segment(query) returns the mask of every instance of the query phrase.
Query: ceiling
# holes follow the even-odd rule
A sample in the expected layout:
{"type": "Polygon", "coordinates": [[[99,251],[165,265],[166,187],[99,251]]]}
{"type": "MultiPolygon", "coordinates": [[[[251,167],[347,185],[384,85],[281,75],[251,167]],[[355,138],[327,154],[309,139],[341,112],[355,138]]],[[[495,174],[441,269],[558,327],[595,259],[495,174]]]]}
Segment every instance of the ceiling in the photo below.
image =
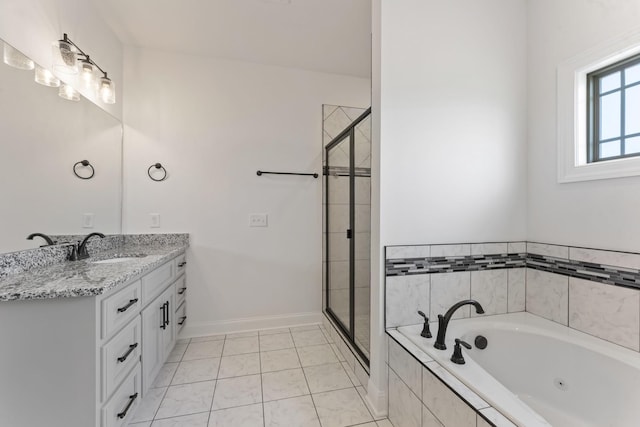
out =
{"type": "Polygon", "coordinates": [[[371,0],[101,0],[94,2],[107,22],[119,36],[123,44],[146,48],[244,61],[369,78],[371,58],[371,0]]]}

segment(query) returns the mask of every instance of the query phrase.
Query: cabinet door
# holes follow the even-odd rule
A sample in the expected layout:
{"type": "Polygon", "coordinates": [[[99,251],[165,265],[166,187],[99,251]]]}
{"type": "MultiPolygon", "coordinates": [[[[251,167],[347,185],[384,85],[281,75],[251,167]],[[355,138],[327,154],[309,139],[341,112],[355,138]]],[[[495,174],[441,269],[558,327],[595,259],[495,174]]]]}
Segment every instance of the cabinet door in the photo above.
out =
{"type": "Polygon", "coordinates": [[[175,342],[175,338],[174,305],[174,287],[170,286],[160,295],[153,300],[142,312],[142,353],[143,389],[145,392],[149,389],[174,346],[175,342]]]}
{"type": "Polygon", "coordinates": [[[165,326],[160,329],[160,346],[162,364],[167,359],[175,344],[176,339],[175,306],[174,307],[175,297],[175,290],[174,286],[170,286],[161,296],[162,305],[163,303],[167,309],[165,314],[166,318],[165,326]]]}

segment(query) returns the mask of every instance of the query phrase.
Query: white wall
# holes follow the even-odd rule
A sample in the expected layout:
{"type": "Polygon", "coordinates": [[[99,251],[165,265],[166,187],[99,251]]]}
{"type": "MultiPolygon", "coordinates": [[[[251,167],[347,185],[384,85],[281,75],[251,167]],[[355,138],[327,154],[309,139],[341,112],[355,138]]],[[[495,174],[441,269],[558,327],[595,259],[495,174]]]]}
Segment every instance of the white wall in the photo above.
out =
{"type": "Polygon", "coordinates": [[[458,0],[443,2],[431,0],[403,0],[382,3],[381,118],[381,244],[440,243],[519,240],[525,238],[526,196],[526,12],[524,0],[458,0]]]}
{"type": "Polygon", "coordinates": [[[109,106],[97,100],[95,94],[82,89],[67,77],[62,79],[74,86],[90,99],[120,120],[122,113],[122,60],[123,48],[117,37],[107,25],[90,0],[0,0],[0,38],[14,46],[39,64],[46,68],[52,69],[52,43],[62,38],[64,32],[99,64],[116,84],[117,103],[109,106]]]}
{"type": "MultiPolygon", "coordinates": [[[[41,232],[51,235],[87,234],[93,230],[115,235],[121,232],[122,125],[119,121],[86,99],[76,102],[70,102],[59,97],[54,89],[36,84],[32,73],[10,67],[0,62],[0,131],[2,141],[0,145],[0,182],[12,183],[3,187],[0,214],[0,253],[35,248],[45,243],[41,239],[25,240],[32,232],[41,232]],[[82,180],[73,175],[72,166],[85,158],[94,166],[95,176],[89,180],[82,180]],[[86,213],[93,213],[93,229],[82,228],[82,216],[86,213]]],[[[79,166],[78,174],[88,176],[90,169],[79,166]]]]}
{"type": "Polygon", "coordinates": [[[189,314],[187,334],[198,334],[318,321],[321,310],[321,180],[308,177],[256,175],[256,170],[321,172],[322,124],[322,103],[368,107],[370,100],[370,80],[248,63],[130,48],[125,53],[126,102],[125,107],[125,232],[189,232],[191,236],[188,270],[189,291],[187,299],[189,314]],[[147,176],[147,167],[159,161],[170,171],[168,181],[153,183],[147,176]],[[248,228],[249,213],[269,213],[269,228],[248,228]],[[161,229],[149,229],[149,213],[161,213],[161,229]]]}
{"type": "Polygon", "coordinates": [[[639,177],[561,184],[557,184],[556,127],[556,72],[558,64],[597,45],[602,42],[640,28],[640,3],[636,0],[585,1],[581,0],[536,0],[528,2],[528,30],[529,98],[528,102],[529,130],[528,168],[529,174],[528,203],[529,207],[528,230],[527,240],[580,246],[635,251],[640,251],[640,228],[637,221],[640,204],[638,193],[639,177]]]}
{"type": "Polygon", "coordinates": [[[526,8],[524,0],[457,0],[442,2],[431,0],[376,0],[373,4],[373,70],[372,135],[373,139],[372,206],[379,204],[379,211],[372,209],[372,340],[371,379],[368,398],[379,412],[384,412],[386,387],[384,321],[384,276],[383,249],[385,245],[405,244],[522,240],[526,234],[526,8]]]}

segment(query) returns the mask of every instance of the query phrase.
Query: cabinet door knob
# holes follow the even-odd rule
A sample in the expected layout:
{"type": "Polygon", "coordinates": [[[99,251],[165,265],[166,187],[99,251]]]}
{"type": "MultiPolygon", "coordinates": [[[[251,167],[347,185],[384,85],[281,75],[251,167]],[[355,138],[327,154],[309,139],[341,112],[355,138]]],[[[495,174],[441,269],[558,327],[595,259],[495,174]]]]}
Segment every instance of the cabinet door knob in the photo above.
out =
{"type": "Polygon", "coordinates": [[[129,396],[129,401],[127,405],[122,412],[118,413],[117,416],[120,419],[124,419],[122,418],[126,417],[127,413],[134,402],[137,398],[138,397],[138,393],[132,394],[134,395],[129,396]]]}
{"type": "Polygon", "coordinates": [[[188,263],[185,261],[181,262],[178,264],[178,267],[183,267],[188,263]]]}
{"type": "Polygon", "coordinates": [[[181,287],[178,293],[179,295],[183,295],[185,292],[187,288],[185,287],[182,288],[181,287]]]}
{"type": "Polygon", "coordinates": [[[120,363],[124,362],[133,351],[138,347],[138,343],[136,343],[131,345],[130,345],[126,353],[122,356],[117,359],[118,362],[120,363]]]}
{"type": "Polygon", "coordinates": [[[187,316],[183,316],[182,318],[181,316],[181,320],[178,323],[178,325],[183,325],[185,322],[187,318],[187,316]]]}

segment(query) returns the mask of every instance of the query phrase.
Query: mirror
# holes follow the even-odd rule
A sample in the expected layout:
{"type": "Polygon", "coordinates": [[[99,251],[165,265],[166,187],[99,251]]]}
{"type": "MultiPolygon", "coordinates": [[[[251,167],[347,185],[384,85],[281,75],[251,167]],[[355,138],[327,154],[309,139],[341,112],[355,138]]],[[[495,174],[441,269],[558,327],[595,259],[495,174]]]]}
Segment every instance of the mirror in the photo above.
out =
{"type": "MultiPolygon", "coordinates": [[[[25,240],[30,233],[41,232],[50,235],[77,235],[98,231],[108,234],[121,234],[122,186],[122,125],[120,121],[80,95],[80,101],[69,101],[58,96],[59,88],[46,86],[36,83],[34,70],[17,69],[0,61],[0,186],[0,254],[37,247],[46,243],[41,239],[25,240]],[[92,179],[80,179],[74,173],[73,165],[87,159],[96,171],[92,179]]],[[[91,172],[90,167],[79,164],[76,169],[79,175],[88,176],[91,172]]],[[[0,49],[4,49],[5,43],[0,39],[0,49]]]]}

